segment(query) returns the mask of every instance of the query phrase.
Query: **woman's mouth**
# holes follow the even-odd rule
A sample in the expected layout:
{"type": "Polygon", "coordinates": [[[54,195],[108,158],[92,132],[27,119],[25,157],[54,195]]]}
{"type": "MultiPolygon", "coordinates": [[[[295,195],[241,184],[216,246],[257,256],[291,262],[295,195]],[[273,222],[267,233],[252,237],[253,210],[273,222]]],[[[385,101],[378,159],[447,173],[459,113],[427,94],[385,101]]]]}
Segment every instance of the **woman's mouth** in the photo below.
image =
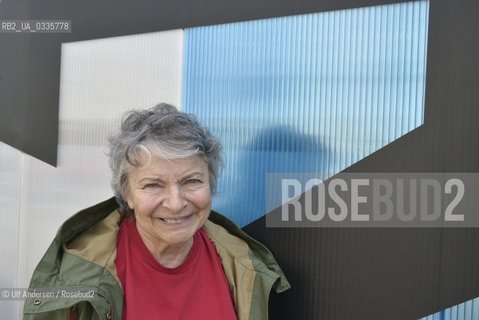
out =
{"type": "Polygon", "coordinates": [[[176,218],[160,218],[160,220],[161,220],[167,224],[172,225],[177,225],[188,221],[193,216],[191,215],[188,216],[176,218]]]}

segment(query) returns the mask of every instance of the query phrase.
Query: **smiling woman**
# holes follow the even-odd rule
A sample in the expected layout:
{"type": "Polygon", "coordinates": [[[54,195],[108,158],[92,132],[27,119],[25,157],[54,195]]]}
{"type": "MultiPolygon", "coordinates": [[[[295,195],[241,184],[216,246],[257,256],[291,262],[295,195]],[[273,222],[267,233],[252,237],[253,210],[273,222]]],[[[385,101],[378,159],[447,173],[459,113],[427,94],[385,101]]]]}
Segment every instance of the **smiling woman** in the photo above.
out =
{"type": "Polygon", "coordinates": [[[148,161],[145,156],[140,157],[140,166],[129,173],[128,178],[129,187],[126,195],[128,206],[134,211],[138,232],[152,254],[163,265],[169,267],[176,267],[182,263],[191,247],[194,234],[203,226],[209,215],[211,207],[211,195],[207,165],[201,156],[195,156],[171,160],[166,159],[161,156],[154,156],[148,161]]]}
{"type": "Polygon", "coordinates": [[[92,290],[96,293],[93,298],[73,300],[67,297],[57,297],[49,299],[27,299],[24,309],[24,319],[261,319],[268,318],[268,301],[271,290],[281,292],[289,288],[289,284],[273,256],[265,247],[251,238],[223,216],[211,210],[211,200],[222,163],[221,143],[191,115],[181,112],[171,105],[161,104],[149,109],[129,112],[123,118],[120,133],[110,138],[110,164],[112,171],[112,186],[116,197],[77,213],[65,223],[32,276],[31,289],[92,290]]]}

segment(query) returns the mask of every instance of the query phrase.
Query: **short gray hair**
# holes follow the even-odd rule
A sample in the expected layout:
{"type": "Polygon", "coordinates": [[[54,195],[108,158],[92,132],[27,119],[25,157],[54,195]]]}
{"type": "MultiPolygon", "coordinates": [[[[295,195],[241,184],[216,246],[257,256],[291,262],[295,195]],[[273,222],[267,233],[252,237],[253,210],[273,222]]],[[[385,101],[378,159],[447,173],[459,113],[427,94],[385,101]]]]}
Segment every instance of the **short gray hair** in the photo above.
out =
{"type": "Polygon", "coordinates": [[[202,155],[209,168],[209,181],[212,194],[216,191],[217,180],[223,164],[221,144],[217,138],[211,134],[207,128],[202,127],[194,115],[179,111],[173,106],[165,103],[161,103],[149,109],[128,111],[122,118],[120,132],[109,138],[110,149],[108,154],[110,167],[112,171],[112,178],[111,183],[115,196],[120,207],[120,212],[124,215],[132,215],[134,211],[128,206],[125,195],[128,189],[128,174],[132,168],[139,166],[139,150],[141,149],[151,156],[151,152],[162,156],[168,159],[182,158],[192,156],[197,154],[202,155]]]}

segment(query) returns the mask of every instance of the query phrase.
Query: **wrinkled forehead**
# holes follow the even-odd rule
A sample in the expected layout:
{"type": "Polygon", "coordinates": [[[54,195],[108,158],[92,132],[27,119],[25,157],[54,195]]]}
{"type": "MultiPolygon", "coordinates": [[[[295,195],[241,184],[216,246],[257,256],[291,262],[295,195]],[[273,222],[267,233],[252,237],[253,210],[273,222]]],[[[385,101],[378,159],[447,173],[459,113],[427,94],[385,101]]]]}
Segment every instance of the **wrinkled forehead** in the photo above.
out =
{"type": "Polygon", "coordinates": [[[149,141],[141,143],[132,148],[126,155],[126,161],[135,167],[139,167],[147,165],[155,157],[171,160],[182,159],[188,158],[202,154],[198,149],[190,145],[180,145],[168,143],[163,143],[149,141]]]}
{"type": "Polygon", "coordinates": [[[144,154],[139,156],[138,166],[133,167],[128,174],[128,179],[131,181],[139,181],[143,179],[158,179],[164,181],[178,181],[188,177],[196,177],[209,180],[209,172],[208,167],[202,156],[197,154],[192,156],[172,159],[169,159],[157,154],[150,154],[151,156],[144,154]]]}

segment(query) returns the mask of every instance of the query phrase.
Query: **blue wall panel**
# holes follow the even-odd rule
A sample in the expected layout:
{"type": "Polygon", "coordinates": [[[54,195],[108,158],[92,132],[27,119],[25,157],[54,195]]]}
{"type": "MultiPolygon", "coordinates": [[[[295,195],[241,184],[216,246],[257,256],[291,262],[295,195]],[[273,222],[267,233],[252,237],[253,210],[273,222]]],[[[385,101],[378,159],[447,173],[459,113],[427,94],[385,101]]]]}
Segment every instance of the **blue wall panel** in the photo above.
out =
{"type": "Polygon", "coordinates": [[[447,309],[432,315],[420,319],[422,320],[475,320],[479,319],[479,297],[474,299],[473,299],[447,309]]]}
{"type": "Polygon", "coordinates": [[[362,8],[185,29],[183,109],[196,115],[224,142],[227,166],[218,184],[219,196],[215,198],[214,209],[221,211],[242,226],[253,221],[266,213],[266,178],[267,172],[314,172],[323,179],[335,174],[419,126],[423,123],[429,1],[411,2],[362,8]]]}

